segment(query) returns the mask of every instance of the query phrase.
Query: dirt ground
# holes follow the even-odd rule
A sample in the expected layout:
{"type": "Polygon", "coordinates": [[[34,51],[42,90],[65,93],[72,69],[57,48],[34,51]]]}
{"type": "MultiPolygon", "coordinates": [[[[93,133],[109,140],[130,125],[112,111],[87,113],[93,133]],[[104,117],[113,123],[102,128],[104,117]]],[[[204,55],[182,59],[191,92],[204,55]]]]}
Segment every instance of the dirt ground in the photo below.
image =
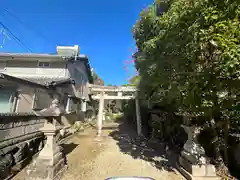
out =
{"type": "MultiPolygon", "coordinates": [[[[113,124],[104,125],[103,134],[101,141],[96,141],[95,138],[96,131],[93,129],[89,129],[82,133],[77,134],[67,140],[64,146],[67,156],[68,164],[68,168],[64,174],[62,180],[103,180],[109,177],[116,176],[139,176],[150,177],[159,180],[179,180],[184,179],[175,169],[174,164],[174,160],[168,160],[175,157],[172,153],[167,155],[152,149],[144,142],[134,142],[134,134],[132,130],[125,125],[113,124]]],[[[24,173],[22,172],[13,178],[13,180],[24,180],[24,173]]]]}

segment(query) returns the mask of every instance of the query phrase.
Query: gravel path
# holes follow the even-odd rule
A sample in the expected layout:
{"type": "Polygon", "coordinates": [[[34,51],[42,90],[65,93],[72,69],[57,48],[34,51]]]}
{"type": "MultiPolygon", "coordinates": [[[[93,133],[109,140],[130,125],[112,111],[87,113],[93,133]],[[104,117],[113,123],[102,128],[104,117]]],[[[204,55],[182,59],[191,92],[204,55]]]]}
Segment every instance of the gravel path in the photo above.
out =
{"type": "MultiPolygon", "coordinates": [[[[68,168],[63,176],[62,180],[104,180],[108,177],[117,176],[138,176],[151,177],[157,180],[183,180],[184,178],[170,165],[168,163],[159,165],[159,162],[163,162],[164,158],[162,158],[153,151],[140,143],[135,143],[131,140],[132,134],[131,130],[127,128],[122,128],[116,124],[110,124],[103,131],[102,141],[99,142],[94,140],[96,131],[93,129],[89,129],[82,133],[75,135],[66,142],[65,146],[68,162],[68,168]]],[[[12,178],[15,180],[24,180],[24,174],[23,172],[12,178]]]]}
{"type": "MultiPolygon", "coordinates": [[[[95,133],[88,132],[90,135],[90,139],[86,138],[88,142],[87,145],[85,145],[82,138],[79,138],[79,143],[83,145],[81,145],[68,155],[69,163],[69,168],[62,180],[103,180],[108,177],[117,176],[140,176],[151,177],[157,180],[179,180],[184,179],[183,177],[173,170],[170,172],[166,170],[155,167],[151,162],[137,158],[133,156],[126,152],[120,152],[124,149],[118,146],[120,142],[109,136],[109,132],[111,136],[118,135],[116,136],[121,137],[117,134],[114,134],[114,132],[118,132],[118,129],[114,130],[111,125],[110,130],[104,130],[103,140],[100,142],[95,142],[93,141],[95,133]],[[82,151],[87,151],[82,159],[78,156],[84,152],[82,151]]],[[[77,143],[77,139],[75,136],[74,142],[77,143]]],[[[127,140],[125,148],[128,146],[127,140]]]]}

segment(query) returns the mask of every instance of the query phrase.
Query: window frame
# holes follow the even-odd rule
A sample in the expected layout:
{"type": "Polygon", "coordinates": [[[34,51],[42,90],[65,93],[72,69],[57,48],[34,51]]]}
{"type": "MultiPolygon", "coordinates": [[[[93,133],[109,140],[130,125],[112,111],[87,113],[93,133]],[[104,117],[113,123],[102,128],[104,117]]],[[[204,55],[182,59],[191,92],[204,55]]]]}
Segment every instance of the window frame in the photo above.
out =
{"type": "Polygon", "coordinates": [[[50,68],[51,66],[50,67],[50,62],[42,61],[38,61],[38,68],[50,68]],[[43,65],[45,66],[40,66],[41,63],[44,63],[42,64],[47,63],[49,65],[47,66],[43,65]]]}
{"type": "Polygon", "coordinates": [[[5,72],[6,71],[7,63],[6,61],[1,61],[0,64],[1,65],[0,68],[0,72],[5,72]],[[2,68],[2,66],[3,66],[3,67],[2,68]]]}

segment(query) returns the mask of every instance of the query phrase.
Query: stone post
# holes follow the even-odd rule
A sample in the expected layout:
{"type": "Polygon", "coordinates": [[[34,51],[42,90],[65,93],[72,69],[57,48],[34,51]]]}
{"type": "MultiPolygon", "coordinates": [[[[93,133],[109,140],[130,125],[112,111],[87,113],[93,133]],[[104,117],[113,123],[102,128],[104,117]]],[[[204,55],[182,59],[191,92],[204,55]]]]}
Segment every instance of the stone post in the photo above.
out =
{"type": "Polygon", "coordinates": [[[104,103],[104,93],[103,91],[100,95],[99,106],[98,112],[97,123],[97,135],[98,137],[101,136],[102,126],[103,117],[104,103]]]}
{"type": "Polygon", "coordinates": [[[106,119],[106,113],[107,112],[103,111],[102,120],[105,121],[106,119]]]}
{"type": "Polygon", "coordinates": [[[136,91],[135,103],[136,107],[136,111],[137,125],[137,132],[138,136],[141,136],[142,134],[142,128],[141,119],[140,108],[138,95],[138,91],[136,91]]]}
{"type": "Polygon", "coordinates": [[[178,169],[182,174],[184,176],[188,179],[195,180],[201,180],[208,179],[215,180],[221,179],[216,176],[216,174],[215,167],[207,162],[205,152],[203,148],[199,143],[197,139],[198,136],[200,132],[200,128],[198,127],[194,127],[186,125],[182,125],[182,126],[188,135],[188,139],[184,145],[184,148],[179,157],[177,164],[178,169]]]}
{"type": "Polygon", "coordinates": [[[40,152],[39,155],[27,170],[28,177],[26,178],[29,180],[51,180],[60,179],[61,176],[65,166],[65,161],[63,153],[63,149],[59,146],[57,145],[56,138],[56,132],[57,130],[55,124],[55,119],[53,119],[52,123],[47,120],[45,122],[44,127],[40,129],[43,132],[47,139],[46,143],[44,147],[40,152]]]}
{"type": "Polygon", "coordinates": [[[85,99],[81,99],[81,100],[78,105],[79,105],[80,108],[78,112],[78,119],[80,119],[84,121],[87,120],[85,118],[85,114],[87,110],[87,103],[85,99]]]}
{"type": "Polygon", "coordinates": [[[68,95],[67,100],[67,102],[65,111],[68,113],[70,112],[70,97],[68,95]]]}
{"type": "Polygon", "coordinates": [[[81,110],[82,112],[86,112],[87,104],[86,100],[84,98],[81,103],[81,110]]]}
{"type": "Polygon", "coordinates": [[[123,93],[122,92],[118,92],[117,95],[118,97],[122,97],[123,93]]]}
{"type": "Polygon", "coordinates": [[[15,112],[17,111],[17,106],[19,99],[19,95],[21,91],[19,88],[14,95],[12,110],[10,111],[15,112]]]}

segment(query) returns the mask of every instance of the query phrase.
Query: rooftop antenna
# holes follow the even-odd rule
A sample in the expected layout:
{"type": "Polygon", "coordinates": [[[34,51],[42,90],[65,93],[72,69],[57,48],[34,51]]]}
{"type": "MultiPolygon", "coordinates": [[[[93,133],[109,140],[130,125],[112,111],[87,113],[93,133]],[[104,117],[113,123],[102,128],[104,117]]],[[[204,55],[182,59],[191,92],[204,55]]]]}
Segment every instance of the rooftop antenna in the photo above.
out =
{"type": "Polygon", "coordinates": [[[7,39],[10,40],[12,39],[8,36],[8,35],[5,29],[3,28],[1,28],[0,32],[0,36],[4,37],[2,39],[1,45],[0,43],[0,48],[4,48],[3,47],[7,39]]]}

